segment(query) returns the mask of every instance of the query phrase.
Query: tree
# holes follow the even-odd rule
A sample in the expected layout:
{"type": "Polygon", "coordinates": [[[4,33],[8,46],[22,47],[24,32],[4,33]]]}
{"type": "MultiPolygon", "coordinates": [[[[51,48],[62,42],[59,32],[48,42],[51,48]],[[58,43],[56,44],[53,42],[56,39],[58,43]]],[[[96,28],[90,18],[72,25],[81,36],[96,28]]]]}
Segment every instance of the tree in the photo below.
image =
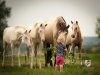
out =
{"type": "Polygon", "coordinates": [[[96,27],[96,33],[100,39],[100,18],[97,18],[96,27]]]}
{"type": "Polygon", "coordinates": [[[0,55],[2,53],[3,47],[2,48],[3,42],[2,44],[3,37],[3,33],[4,29],[8,26],[7,22],[7,18],[11,17],[10,16],[11,8],[6,6],[6,1],[4,0],[0,0],[0,55]]]}

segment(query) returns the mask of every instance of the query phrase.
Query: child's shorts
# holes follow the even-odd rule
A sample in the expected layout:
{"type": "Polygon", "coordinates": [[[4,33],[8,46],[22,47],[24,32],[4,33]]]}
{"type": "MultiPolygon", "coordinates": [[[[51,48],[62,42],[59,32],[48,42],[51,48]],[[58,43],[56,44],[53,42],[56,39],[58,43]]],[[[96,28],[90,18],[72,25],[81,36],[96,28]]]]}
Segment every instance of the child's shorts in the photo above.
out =
{"type": "Polygon", "coordinates": [[[56,65],[64,65],[64,56],[56,56],[56,65]]]}

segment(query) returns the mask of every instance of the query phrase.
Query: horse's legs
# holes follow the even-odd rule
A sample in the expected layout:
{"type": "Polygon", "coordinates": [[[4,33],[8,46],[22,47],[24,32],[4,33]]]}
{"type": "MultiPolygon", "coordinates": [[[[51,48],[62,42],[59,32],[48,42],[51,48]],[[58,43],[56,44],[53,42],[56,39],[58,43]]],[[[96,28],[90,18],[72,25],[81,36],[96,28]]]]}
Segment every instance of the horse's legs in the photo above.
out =
{"type": "Polygon", "coordinates": [[[40,70],[41,68],[41,64],[40,59],[36,56],[39,56],[39,51],[38,53],[39,49],[39,44],[36,44],[35,47],[35,51],[34,49],[35,56],[36,66],[40,65],[39,66],[40,70]]]}
{"type": "Polygon", "coordinates": [[[31,59],[31,66],[29,67],[33,68],[33,62],[34,52],[34,48],[32,47],[31,59]]]}
{"type": "Polygon", "coordinates": [[[39,50],[40,46],[40,44],[38,44],[37,47],[37,52],[38,50],[37,56],[39,56],[38,60],[36,61],[38,61],[39,69],[41,69],[41,62],[40,57],[41,53],[39,53],[40,48],[39,50]]]}
{"type": "Polygon", "coordinates": [[[73,49],[72,57],[72,61],[75,62],[75,47],[76,46],[72,45],[72,51],[73,49]]]}
{"type": "Polygon", "coordinates": [[[6,43],[3,43],[3,57],[2,66],[4,66],[5,58],[5,53],[6,47],[6,43]]]}
{"type": "MultiPolygon", "coordinates": [[[[45,57],[45,67],[47,67],[47,51],[45,51],[44,55],[45,57]]],[[[43,46],[46,50],[47,47],[47,43],[43,42],[43,46]]]]}
{"type": "Polygon", "coordinates": [[[35,44],[34,48],[35,46],[34,51],[35,57],[36,65],[37,67],[37,45],[35,44]]]}
{"type": "Polygon", "coordinates": [[[20,58],[21,54],[20,47],[18,47],[18,64],[19,68],[21,65],[20,58]]]}
{"type": "Polygon", "coordinates": [[[72,49],[73,46],[70,46],[69,49],[69,55],[71,53],[72,49]]]}
{"type": "Polygon", "coordinates": [[[82,64],[82,60],[81,51],[81,46],[78,46],[79,56],[80,63],[82,64]]]}
{"type": "Polygon", "coordinates": [[[26,59],[28,65],[29,62],[29,58],[30,54],[29,47],[26,47],[27,51],[27,56],[26,59]]]}
{"type": "Polygon", "coordinates": [[[79,59],[81,59],[81,47],[80,46],[78,47],[79,53],[79,59]]]}
{"type": "Polygon", "coordinates": [[[32,70],[33,66],[33,62],[34,52],[34,46],[32,42],[32,47],[31,58],[31,62],[30,67],[32,70]]]}
{"type": "Polygon", "coordinates": [[[34,52],[34,42],[33,44],[34,40],[32,38],[30,39],[31,45],[31,49],[32,47],[31,54],[31,58],[30,67],[32,70],[33,66],[33,62],[34,52]]]}
{"type": "Polygon", "coordinates": [[[14,66],[13,54],[14,47],[12,42],[11,44],[11,66],[14,66]]]}

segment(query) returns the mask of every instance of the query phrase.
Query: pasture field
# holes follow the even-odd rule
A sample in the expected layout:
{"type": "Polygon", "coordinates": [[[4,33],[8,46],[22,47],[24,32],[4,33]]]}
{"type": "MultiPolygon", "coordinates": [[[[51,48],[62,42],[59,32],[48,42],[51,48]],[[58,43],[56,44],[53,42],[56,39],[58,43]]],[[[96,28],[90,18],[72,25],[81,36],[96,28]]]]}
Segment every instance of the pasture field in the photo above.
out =
{"type": "MultiPolygon", "coordinates": [[[[22,67],[18,67],[17,64],[17,58],[15,57],[14,61],[15,59],[15,66],[13,67],[10,66],[10,59],[8,56],[6,59],[6,63],[5,61],[6,66],[4,67],[1,66],[1,64],[2,60],[0,58],[0,75],[100,75],[100,54],[98,53],[94,54],[93,52],[92,54],[88,53],[89,54],[85,54],[85,57],[91,60],[92,62],[91,66],[89,67],[84,66],[86,65],[72,64],[73,63],[68,64],[68,63],[64,65],[64,71],[62,73],[58,72],[56,74],[55,69],[54,67],[50,67],[48,64],[48,67],[44,67],[44,57],[43,56],[41,57],[42,65],[42,69],[41,69],[34,67],[33,66],[33,70],[32,68],[31,70],[29,65],[25,65],[25,61],[23,56],[21,59],[23,64],[22,67]]],[[[67,57],[66,60],[67,61],[68,61],[67,57]]],[[[78,59],[77,60],[78,62],[78,59]]]]}

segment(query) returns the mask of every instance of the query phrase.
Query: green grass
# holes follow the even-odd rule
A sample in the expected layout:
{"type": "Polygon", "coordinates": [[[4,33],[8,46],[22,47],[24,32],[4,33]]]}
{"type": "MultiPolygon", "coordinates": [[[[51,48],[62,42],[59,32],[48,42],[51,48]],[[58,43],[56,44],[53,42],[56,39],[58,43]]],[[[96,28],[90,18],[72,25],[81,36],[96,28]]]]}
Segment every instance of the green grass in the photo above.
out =
{"type": "MultiPolygon", "coordinates": [[[[0,65],[0,75],[57,75],[55,74],[60,75],[100,75],[100,54],[86,54],[85,56],[92,61],[92,63],[91,67],[87,67],[83,65],[75,64],[68,64],[64,65],[64,71],[62,73],[58,72],[58,73],[55,72],[55,68],[53,67],[47,66],[49,67],[44,67],[44,57],[41,57],[42,65],[42,69],[32,67],[34,68],[32,69],[31,70],[29,65],[25,65],[24,58],[23,56],[21,59],[23,62],[21,63],[23,63],[22,67],[18,67],[17,65],[17,59],[15,56],[15,61],[16,59],[15,63],[16,65],[13,67],[12,67],[8,64],[10,64],[10,58],[6,58],[6,66],[5,67],[1,67],[1,64],[0,65]]],[[[1,59],[0,62],[1,63],[1,59]]]]}

